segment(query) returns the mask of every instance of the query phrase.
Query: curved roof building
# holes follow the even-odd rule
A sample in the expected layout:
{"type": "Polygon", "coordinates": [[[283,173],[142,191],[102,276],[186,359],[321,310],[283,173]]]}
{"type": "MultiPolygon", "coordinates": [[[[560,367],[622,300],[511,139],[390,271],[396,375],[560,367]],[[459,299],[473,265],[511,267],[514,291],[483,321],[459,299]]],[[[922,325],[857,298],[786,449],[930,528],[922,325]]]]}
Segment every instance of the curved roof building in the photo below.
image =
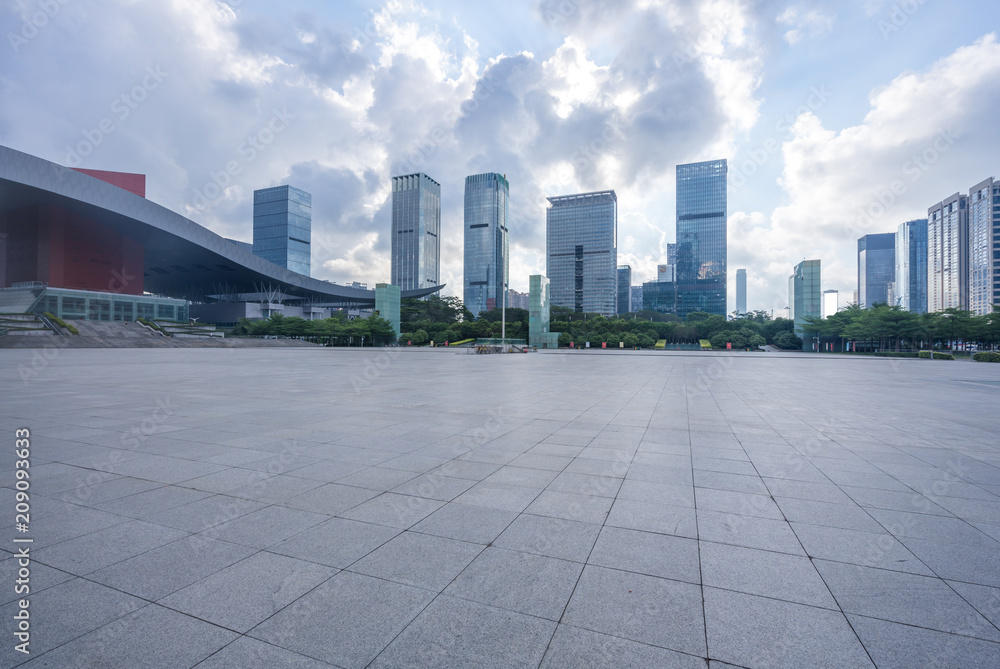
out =
{"type": "MultiPolygon", "coordinates": [[[[133,295],[148,293],[198,302],[223,292],[229,295],[270,293],[316,305],[337,306],[374,306],[375,290],[343,286],[296,273],[253,254],[248,245],[232,242],[187,218],[146,199],[144,175],[74,170],[0,145],[0,287],[32,286],[133,295]]],[[[443,286],[404,291],[401,297],[420,297],[439,291],[443,286]]]]}

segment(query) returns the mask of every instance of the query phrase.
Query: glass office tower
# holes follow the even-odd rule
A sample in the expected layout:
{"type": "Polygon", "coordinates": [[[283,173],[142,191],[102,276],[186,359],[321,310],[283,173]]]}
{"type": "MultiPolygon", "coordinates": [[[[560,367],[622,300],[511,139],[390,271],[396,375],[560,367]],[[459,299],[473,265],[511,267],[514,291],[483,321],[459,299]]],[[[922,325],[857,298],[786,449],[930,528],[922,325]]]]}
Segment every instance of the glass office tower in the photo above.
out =
{"type": "Polygon", "coordinates": [[[464,218],[464,303],[466,308],[477,317],[483,312],[502,307],[509,282],[508,274],[509,262],[508,219],[509,185],[505,176],[494,173],[467,176],[465,184],[464,218]]]}
{"type": "Polygon", "coordinates": [[[391,272],[391,283],[405,290],[438,286],[440,277],[440,184],[423,173],[392,177],[391,272]]]}
{"type": "Polygon", "coordinates": [[[1000,181],[990,178],[978,184],[970,190],[968,202],[969,212],[969,309],[978,315],[993,314],[993,305],[1000,304],[1000,181]]]}
{"type": "Polygon", "coordinates": [[[746,269],[741,269],[736,270],[736,312],[739,314],[747,314],[747,274],[746,269]]]}
{"type": "Polygon", "coordinates": [[[676,253],[678,300],[677,315],[683,318],[690,312],[701,311],[725,316],[727,309],[727,161],[724,159],[676,166],[676,253]]]}
{"type": "Polygon", "coordinates": [[[311,269],[311,194],[287,185],[254,191],[253,236],[253,254],[296,272],[309,277],[311,269]]]}
{"type": "Polygon", "coordinates": [[[551,283],[551,304],[570,308],[577,312],[599,313],[605,316],[613,316],[617,309],[617,197],[613,190],[603,191],[547,198],[551,206],[546,211],[547,231],[547,275],[551,283]]]}
{"type": "Polygon", "coordinates": [[[878,303],[888,304],[889,298],[889,284],[895,281],[895,233],[868,234],[858,239],[858,274],[859,304],[862,308],[870,308],[878,303]]]}
{"type": "Polygon", "coordinates": [[[625,314],[631,312],[631,268],[628,264],[617,267],[617,314],[625,314]]]}
{"type": "Polygon", "coordinates": [[[966,309],[968,305],[969,271],[969,253],[968,196],[956,193],[928,209],[928,312],[937,312],[952,307],[966,309]]]}
{"type": "Polygon", "coordinates": [[[630,312],[637,312],[643,310],[643,285],[631,286],[631,300],[630,312]]]}
{"type": "Polygon", "coordinates": [[[928,224],[927,219],[917,219],[900,224],[896,234],[895,262],[896,266],[894,287],[895,303],[903,309],[915,313],[925,313],[927,309],[927,280],[928,224]]]}
{"type": "Polygon", "coordinates": [[[821,265],[821,259],[805,260],[796,265],[790,278],[790,289],[792,293],[790,297],[793,307],[794,330],[796,335],[803,337],[803,350],[813,350],[813,343],[803,336],[801,327],[804,323],[807,316],[822,318],[821,265]]]}

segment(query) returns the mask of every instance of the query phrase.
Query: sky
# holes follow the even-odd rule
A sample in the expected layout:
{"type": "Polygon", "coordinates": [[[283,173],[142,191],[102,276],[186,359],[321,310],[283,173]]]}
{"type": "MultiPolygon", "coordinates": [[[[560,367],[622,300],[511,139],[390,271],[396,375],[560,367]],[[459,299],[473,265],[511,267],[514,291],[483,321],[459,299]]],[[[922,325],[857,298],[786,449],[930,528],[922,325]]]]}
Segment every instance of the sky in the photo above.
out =
{"type": "Polygon", "coordinates": [[[926,215],[927,207],[1000,172],[1000,27],[995,0],[708,0],[509,0],[505,3],[264,1],[6,0],[0,16],[0,144],[68,166],[147,174],[147,197],[229,238],[252,241],[252,191],[287,183],[312,193],[312,275],[339,283],[389,281],[391,176],[424,171],[442,185],[442,294],[462,296],[464,178],[482,172],[503,172],[510,182],[510,288],[526,292],[530,274],[545,273],[545,197],[614,188],[619,199],[618,263],[632,265],[633,285],[652,279],[675,235],[675,169],[677,164],[723,158],[729,161],[728,231],[729,311],[735,308],[735,269],[748,269],[748,309],[777,310],[787,307],[787,276],[801,259],[821,258],[823,290],[838,289],[843,307],[857,288],[856,239],[926,215]]]}

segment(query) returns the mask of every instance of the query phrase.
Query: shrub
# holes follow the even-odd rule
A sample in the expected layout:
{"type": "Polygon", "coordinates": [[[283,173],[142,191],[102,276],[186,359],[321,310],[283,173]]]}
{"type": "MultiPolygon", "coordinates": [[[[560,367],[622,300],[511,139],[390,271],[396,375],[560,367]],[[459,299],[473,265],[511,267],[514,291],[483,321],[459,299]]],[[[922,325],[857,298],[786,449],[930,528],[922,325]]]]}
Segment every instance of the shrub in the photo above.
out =
{"type": "Polygon", "coordinates": [[[785,331],[776,335],[773,340],[774,345],[782,349],[786,349],[801,350],[802,346],[802,342],[800,338],[793,334],[792,332],[785,331]]]}
{"type": "Polygon", "coordinates": [[[74,335],[79,335],[79,330],[72,325],[68,324],[60,318],[56,316],[49,312],[45,312],[44,315],[59,326],[65,329],[74,335]]]}
{"type": "MultiPolygon", "coordinates": [[[[933,359],[938,360],[955,360],[954,356],[950,353],[934,351],[933,354],[933,359]]],[[[919,352],[918,357],[924,359],[932,359],[932,351],[923,350],[919,352]]]]}
{"type": "Polygon", "coordinates": [[[979,362],[987,362],[1000,363],[1000,352],[979,352],[973,355],[973,360],[979,362]]]}

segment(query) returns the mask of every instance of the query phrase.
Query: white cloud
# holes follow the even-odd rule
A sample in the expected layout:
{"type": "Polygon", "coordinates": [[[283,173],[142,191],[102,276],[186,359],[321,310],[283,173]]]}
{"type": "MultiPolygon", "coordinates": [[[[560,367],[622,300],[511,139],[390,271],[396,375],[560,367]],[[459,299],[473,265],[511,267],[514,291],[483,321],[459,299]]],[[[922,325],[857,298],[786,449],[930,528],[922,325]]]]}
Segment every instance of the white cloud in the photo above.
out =
{"type": "Polygon", "coordinates": [[[789,7],[777,18],[777,22],[791,28],[784,33],[784,38],[789,44],[794,46],[806,38],[814,39],[829,33],[832,29],[835,19],[834,14],[829,14],[818,8],[806,8],[798,5],[789,7]]]}
{"type": "Polygon", "coordinates": [[[995,112],[1000,101],[1000,45],[992,33],[970,45],[961,47],[925,71],[905,73],[871,94],[871,108],[860,124],[837,130],[828,129],[811,111],[801,114],[791,128],[792,136],[781,148],[784,165],[780,183],[786,194],[786,203],[772,211],[768,225],[761,225],[761,215],[733,212],[730,217],[730,256],[742,254],[743,264],[730,263],[731,268],[746,265],[762,270],[769,284],[767,309],[782,306],[785,281],[793,265],[804,258],[822,258],[824,288],[838,289],[849,296],[856,287],[856,239],[864,234],[894,231],[901,222],[925,216],[927,208],[955,191],[963,191],[996,172],[998,165],[995,147],[1000,145],[1000,131],[995,112]]]}
{"type": "Polygon", "coordinates": [[[637,279],[650,278],[673,233],[673,167],[679,162],[729,156],[760,113],[756,91],[763,67],[762,50],[753,37],[759,19],[739,0],[715,0],[692,7],[669,2],[583,3],[550,27],[559,37],[543,51],[480,54],[478,40],[416,3],[393,1],[341,25],[300,6],[265,17],[257,6],[183,0],[152,4],[118,0],[99,16],[72,2],[60,10],[61,27],[48,29],[2,69],[3,95],[19,103],[0,108],[1,141],[59,162],[109,111],[110,100],[134,86],[148,64],[161,65],[171,76],[85,158],[84,167],[147,172],[150,198],[229,237],[250,238],[253,189],[288,182],[313,192],[314,275],[337,281],[383,281],[388,277],[389,177],[401,168],[425,171],[443,184],[443,277],[451,294],[461,294],[463,178],[488,169],[508,174],[512,187],[512,284],[525,290],[528,274],[544,270],[544,196],[614,187],[620,199],[621,256],[635,267],[637,279]],[[241,149],[266,128],[276,110],[287,110],[291,120],[251,155],[241,149]],[[223,180],[220,196],[196,203],[196,194],[223,180]],[[60,82],[52,86],[33,86],[34,81],[60,82]]]}

